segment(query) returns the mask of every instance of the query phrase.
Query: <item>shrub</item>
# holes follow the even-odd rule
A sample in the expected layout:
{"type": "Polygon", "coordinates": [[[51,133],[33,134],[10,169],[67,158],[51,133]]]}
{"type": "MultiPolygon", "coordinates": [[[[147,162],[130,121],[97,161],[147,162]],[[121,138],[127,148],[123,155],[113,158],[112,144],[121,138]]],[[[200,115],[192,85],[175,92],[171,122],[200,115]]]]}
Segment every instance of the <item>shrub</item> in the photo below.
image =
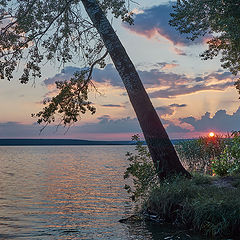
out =
{"type": "Polygon", "coordinates": [[[188,140],[184,140],[175,145],[176,150],[180,159],[183,164],[189,171],[194,172],[208,173],[212,174],[211,167],[212,159],[215,159],[219,157],[222,153],[228,140],[228,137],[216,136],[214,137],[199,137],[198,139],[188,140]]]}
{"type": "Polygon", "coordinates": [[[129,166],[126,170],[124,174],[124,179],[129,178],[131,175],[133,182],[133,186],[127,185],[125,185],[125,188],[131,195],[132,200],[135,201],[146,199],[151,188],[158,183],[158,177],[149,152],[147,146],[143,146],[143,142],[141,142],[139,136],[135,134],[132,138],[132,140],[136,142],[136,153],[131,153],[129,152],[126,154],[127,158],[130,162],[129,166]]]}
{"type": "Polygon", "coordinates": [[[229,174],[229,169],[231,168],[232,164],[230,161],[231,160],[225,150],[224,151],[219,157],[212,160],[211,168],[212,170],[213,175],[225,176],[229,174]]]}
{"type": "Polygon", "coordinates": [[[232,133],[232,138],[227,142],[223,151],[220,155],[221,156],[215,157],[212,161],[212,170],[214,174],[221,176],[229,175],[238,174],[240,173],[240,131],[236,131],[232,133]]]}

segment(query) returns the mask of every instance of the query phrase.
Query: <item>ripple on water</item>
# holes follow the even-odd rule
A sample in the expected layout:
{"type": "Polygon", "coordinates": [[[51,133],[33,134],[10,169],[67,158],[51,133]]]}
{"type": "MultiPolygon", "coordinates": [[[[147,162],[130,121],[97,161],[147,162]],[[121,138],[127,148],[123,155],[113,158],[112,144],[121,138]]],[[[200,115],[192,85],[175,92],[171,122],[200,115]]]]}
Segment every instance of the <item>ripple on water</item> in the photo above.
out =
{"type": "Polygon", "coordinates": [[[39,239],[43,240],[90,239],[104,240],[109,239],[117,240],[140,239],[155,239],[144,223],[138,223],[130,225],[118,223],[118,220],[126,217],[131,214],[131,205],[128,200],[128,196],[123,188],[125,183],[123,179],[123,173],[128,163],[125,157],[125,153],[133,148],[133,146],[85,146],[63,147],[65,146],[49,147],[0,147],[0,239],[39,239]]]}

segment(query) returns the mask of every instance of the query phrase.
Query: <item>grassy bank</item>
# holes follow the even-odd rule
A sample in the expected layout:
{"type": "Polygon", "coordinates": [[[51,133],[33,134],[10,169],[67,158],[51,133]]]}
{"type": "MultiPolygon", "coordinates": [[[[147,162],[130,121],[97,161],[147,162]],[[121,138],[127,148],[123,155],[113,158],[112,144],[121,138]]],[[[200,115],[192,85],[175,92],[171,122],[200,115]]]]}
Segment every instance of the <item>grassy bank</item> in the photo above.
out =
{"type": "Polygon", "coordinates": [[[180,177],[172,178],[161,183],[150,191],[149,195],[142,207],[143,211],[152,214],[156,215],[165,222],[171,223],[178,226],[196,231],[211,237],[222,236],[229,237],[240,236],[240,178],[236,177],[226,178],[222,178],[196,175],[190,180],[180,177]]]}
{"type": "MultiPolygon", "coordinates": [[[[205,137],[190,141],[185,141],[175,146],[181,160],[187,169],[192,172],[193,177],[190,180],[180,176],[169,178],[164,181],[159,181],[149,153],[147,148],[138,141],[135,153],[128,153],[127,156],[130,164],[125,173],[125,178],[131,177],[134,184],[125,186],[133,201],[137,202],[141,212],[148,216],[152,215],[161,222],[170,223],[185,229],[190,229],[209,237],[227,237],[239,239],[240,233],[240,136],[240,132],[234,132],[232,136],[220,137],[217,136],[213,138],[205,137]]],[[[136,136],[135,140],[139,140],[136,136]]]]}

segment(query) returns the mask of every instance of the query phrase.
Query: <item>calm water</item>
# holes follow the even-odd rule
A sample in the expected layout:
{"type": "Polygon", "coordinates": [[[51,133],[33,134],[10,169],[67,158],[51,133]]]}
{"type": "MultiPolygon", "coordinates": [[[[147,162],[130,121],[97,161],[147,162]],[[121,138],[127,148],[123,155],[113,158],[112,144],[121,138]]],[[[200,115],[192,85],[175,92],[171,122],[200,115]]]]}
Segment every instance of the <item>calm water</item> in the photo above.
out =
{"type": "MultiPolygon", "coordinates": [[[[123,179],[123,173],[128,163],[125,157],[126,152],[134,148],[130,146],[76,146],[72,147],[66,146],[46,147],[37,146],[33,147],[0,147],[0,239],[38,239],[42,240],[88,239],[104,240],[109,239],[115,240],[122,239],[163,239],[173,235],[174,229],[164,229],[152,224],[141,223],[129,224],[122,224],[117,221],[131,215],[131,204],[123,187],[125,183],[123,179]]],[[[187,238],[180,239],[203,239],[201,238],[187,238]]]]}

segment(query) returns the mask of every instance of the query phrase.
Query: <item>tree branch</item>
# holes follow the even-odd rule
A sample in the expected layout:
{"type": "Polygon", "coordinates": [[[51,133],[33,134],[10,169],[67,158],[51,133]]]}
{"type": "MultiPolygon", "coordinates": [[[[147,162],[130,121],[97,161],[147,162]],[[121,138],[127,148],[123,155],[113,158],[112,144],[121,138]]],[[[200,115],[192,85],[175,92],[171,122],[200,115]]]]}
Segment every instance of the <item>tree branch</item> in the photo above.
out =
{"type": "Polygon", "coordinates": [[[93,69],[96,64],[101,61],[107,56],[108,52],[107,50],[104,55],[100,58],[95,61],[91,66],[90,69],[86,82],[89,82],[91,80],[93,69]]]}

